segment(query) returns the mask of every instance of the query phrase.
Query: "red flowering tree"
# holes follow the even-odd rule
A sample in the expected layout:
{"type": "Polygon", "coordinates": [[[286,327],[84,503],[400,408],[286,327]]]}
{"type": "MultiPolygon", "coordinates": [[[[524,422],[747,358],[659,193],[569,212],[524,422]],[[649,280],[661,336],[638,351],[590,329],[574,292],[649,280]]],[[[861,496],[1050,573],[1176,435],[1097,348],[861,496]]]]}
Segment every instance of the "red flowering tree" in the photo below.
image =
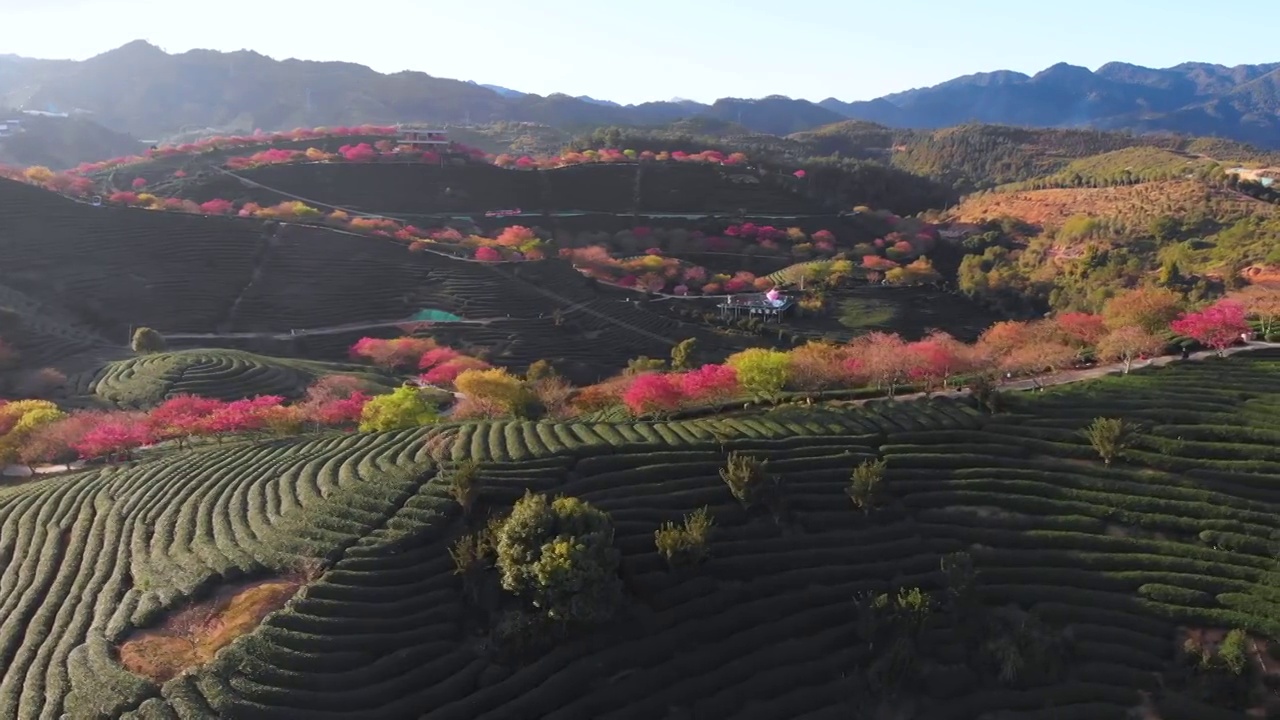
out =
{"type": "Polygon", "coordinates": [[[475,259],[484,262],[497,262],[503,259],[501,252],[492,247],[484,246],[476,248],[474,255],[475,259]]]}
{"type": "Polygon", "coordinates": [[[1070,312],[1059,315],[1052,320],[1055,329],[1060,336],[1081,353],[1088,349],[1093,347],[1107,334],[1108,330],[1105,319],[1100,315],[1081,312],[1070,312]]]}
{"type": "Polygon", "coordinates": [[[223,409],[225,403],[217,399],[186,395],[178,395],[167,400],[152,410],[147,417],[147,425],[154,440],[176,440],[180,450],[184,442],[207,431],[207,421],[223,409]]]}
{"type": "Polygon", "coordinates": [[[339,154],[346,160],[350,162],[370,162],[376,159],[378,152],[371,146],[367,143],[360,143],[356,145],[345,145],[339,148],[339,154]]]}
{"type": "Polygon", "coordinates": [[[853,352],[852,347],[820,341],[811,341],[788,352],[790,358],[788,383],[790,387],[802,391],[815,391],[858,385],[861,379],[856,362],[852,364],[853,352]]]}
{"type": "Polygon", "coordinates": [[[1197,312],[1184,313],[1169,326],[1174,332],[1194,339],[1202,344],[1217,350],[1219,355],[1250,329],[1246,320],[1247,310],[1242,303],[1232,300],[1221,300],[1214,304],[1197,312]]]}
{"type": "Polygon", "coordinates": [[[496,238],[497,243],[505,247],[518,247],[538,239],[533,230],[527,227],[518,225],[513,225],[503,229],[503,230],[496,238]]]}
{"type": "Polygon", "coordinates": [[[740,390],[736,371],[731,367],[719,364],[709,364],[677,376],[680,394],[692,401],[703,402],[723,402],[739,394],[740,390]]]}
{"type": "Polygon", "coordinates": [[[205,214],[216,215],[228,215],[232,214],[234,207],[232,202],[222,199],[214,199],[201,204],[199,207],[201,212],[205,214]]]}
{"type": "Polygon", "coordinates": [[[439,347],[434,340],[427,338],[402,337],[389,340],[365,337],[355,343],[349,351],[353,358],[367,360],[377,366],[390,370],[402,370],[410,368],[419,363],[424,354],[439,347]]]}
{"type": "Polygon", "coordinates": [[[898,267],[898,264],[887,258],[876,255],[865,255],[861,264],[864,269],[875,271],[884,271],[891,270],[898,267]]]}
{"type": "Polygon", "coordinates": [[[683,398],[679,384],[669,374],[657,373],[648,373],[636,377],[623,394],[622,399],[627,408],[635,415],[657,412],[669,412],[678,408],[683,398]]]}
{"type": "Polygon", "coordinates": [[[887,388],[889,396],[893,396],[897,387],[907,381],[917,370],[921,363],[919,357],[908,351],[907,343],[898,335],[880,332],[874,332],[855,338],[850,345],[854,355],[860,363],[859,368],[879,387],[887,388]]]}
{"type": "Polygon", "coordinates": [[[137,191],[142,189],[146,187],[148,183],[145,178],[137,177],[132,181],[131,186],[133,190],[137,191]]]}
{"type": "Polygon", "coordinates": [[[282,405],[284,398],[280,396],[257,396],[253,398],[239,400],[225,404],[209,417],[206,428],[221,441],[223,435],[259,431],[267,428],[270,421],[277,418],[277,409],[282,405]]]}
{"type": "MultiPolygon", "coordinates": [[[[999,362],[1001,358],[1024,346],[1036,344],[1054,339],[1053,327],[1041,322],[1003,321],[992,325],[980,336],[976,346],[981,353],[995,362],[999,362]]],[[[1056,339],[1060,345],[1062,340],[1056,339]]]]}
{"type": "Polygon", "coordinates": [[[89,432],[99,425],[108,414],[103,411],[78,411],[52,423],[40,426],[24,439],[19,451],[19,460],[29,466],[46,463],[68,463],[81,456],[76,447],[89,432]]]}
{"type": "Polygon", "coordinates": [[[126,460],[132,458],[132,451],[151,442],[152,438],[145,414],[129,412],[110,413],[103,417],[76,442],[74,448],[84,459],[121,457],[126,460]]]}
{"type": "Polygon", "coordinates": [[[462,355],[455,358],[441,362],[420,376],[420,380],[426,384],[444,387],[452,387],[460,374],[469,370],[484,370],[492,366],[477,358],[462,355]]]}
{"type": "Polygon", "coordinates": [[[333,398],[319,402],[307,403],[301,406],[304,418],[321,426],[332,427],[341,427],[358,425],[364,408],[370,397],[362,392],[358,391],[345,398],[333,398]]]}
{"type": "Polygon", "coordinates": [[[970,370],[973,366],[974,355],[968,346],[944,332],[936,332],[919,341],[908,345],[907,351],[914,356],[910,373],[912,379],[923,381],[927,389],[940,385],[945,389],[956,375],[970,370]]]}
{"type": "Polygon", "coordinates": [[[422,371],[428,371],[438,366],[458,358],[462,357],[462,354],[453,348],[445,347],[438,347],[423,354],[419,360],[418,368],[422,371]]]}
{"type": "Polygon", "coordinates": [[[326,375],[315,381],[308,389],[302,401],[295,406],[301,420],[321,426],[336,427],[358,424],[363,407],[370,397],[364,391],[364,383],[358,378],[347,375],[326,375]]]}

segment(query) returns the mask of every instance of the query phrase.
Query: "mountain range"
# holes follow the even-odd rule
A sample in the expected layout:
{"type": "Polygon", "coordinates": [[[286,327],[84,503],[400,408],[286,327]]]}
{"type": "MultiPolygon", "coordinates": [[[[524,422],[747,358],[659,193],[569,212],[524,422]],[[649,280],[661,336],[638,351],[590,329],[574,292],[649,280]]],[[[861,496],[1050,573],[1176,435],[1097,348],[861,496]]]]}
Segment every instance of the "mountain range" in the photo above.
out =
{"type": "Polygon", "coordinates": [[[696,116],[732,121],[757,132],[785,135],[855,118],[898,128],[937,128],[970,122],[1043,127],[1081,127],[1168,132],[1231,138],[1270,148],[1280,147],[1280,63],[1231,67],[1192,62],[1161,70],[1114,62],[1095,70],[1060,63],[1034,75],[1005,71],[976,74],[863,102],[845,102],[832,97],[817,103],[778,95],[755,99],[722,98],[710,104],[681,100],[625,105],[591,97],[554,94],[545,97],[494,85],[434,77],[420,72],[379,73],[354,63],[276,60],[250,50],[226,53],[201,49],[172,55],[142,40],[82,61],[42,60],[0,55],[0,106],[86,111],[107,128],[141,137],[166,137],[193,127],[233,131],[327,125],[413,121],[448,123],[526,121],[567,128],[661,124],[696,116]]]}

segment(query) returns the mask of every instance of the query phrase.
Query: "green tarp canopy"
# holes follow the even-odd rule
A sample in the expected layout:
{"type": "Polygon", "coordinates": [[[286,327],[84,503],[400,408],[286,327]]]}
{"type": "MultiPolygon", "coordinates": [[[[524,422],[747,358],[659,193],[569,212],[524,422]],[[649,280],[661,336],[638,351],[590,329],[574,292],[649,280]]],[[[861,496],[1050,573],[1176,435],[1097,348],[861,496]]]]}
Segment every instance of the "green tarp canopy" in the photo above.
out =
{"type": "Polygon", "coordinates": [[[425,322],[460,322],[462,318],[451,313],[436,309],[423,309],[412,317],[412,321],[425,322]]]}

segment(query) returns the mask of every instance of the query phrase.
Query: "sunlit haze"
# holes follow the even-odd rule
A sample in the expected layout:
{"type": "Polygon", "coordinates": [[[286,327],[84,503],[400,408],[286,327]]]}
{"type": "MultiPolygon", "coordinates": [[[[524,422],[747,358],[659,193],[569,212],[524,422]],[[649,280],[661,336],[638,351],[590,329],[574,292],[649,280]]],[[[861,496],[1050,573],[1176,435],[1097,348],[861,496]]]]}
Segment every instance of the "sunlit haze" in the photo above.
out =
{"type": "Polygon", "coordinates": [[[1003,0],[861,2],[828,0],[654,0],[622,4],[583,0],[371,3],[226,0],[197,7],[147,0],[0,0],[0,52],[43,58],[84,59],[141,38],[173,53],[199,48],[228,51],[250,49],[272,57],[354,62],[385,72],[411,70],[542,94],[561,92],[629,103],[681,97],[700,101],[779,94],[810,99],[864,100],[970,73],[1003,69],[1034,73],[1060,61],[1095,68],[1114,59],[1159,68],[1193,60],[1230,65],[1276,61],[1274,46],[1265,42],[1230,42],[1256,24],[1259,9],[1225,5],[1208,12],[1204,2],[1171,0],[1158,4],[1096,0],[1050,3],[1003,0]]]}

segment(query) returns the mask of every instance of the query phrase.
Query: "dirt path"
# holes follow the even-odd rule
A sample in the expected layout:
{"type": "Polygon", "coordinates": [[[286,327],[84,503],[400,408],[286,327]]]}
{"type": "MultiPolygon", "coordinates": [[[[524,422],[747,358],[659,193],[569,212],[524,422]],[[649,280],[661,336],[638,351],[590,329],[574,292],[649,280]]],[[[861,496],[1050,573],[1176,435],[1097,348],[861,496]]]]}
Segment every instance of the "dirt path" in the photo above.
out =
{"type": "MultiPolygon", "coordinates": [[[[1001,383],[997,389],[1002,391],[1024,391],[1085,381],[1124,372],[1124,363],[1111,363],[1053,374],[1001,383]]],[[[928,393],[920,392],[894,396],[893,400],[906,401],[926,397],[961,397],[969,394],[968,388],[962,389],[928,393]]],[[[1221,355],[1226,356],[1255,350],[1280,348],[1280,343],[1255,341],[1227,348],[1221,355]]],[[[1177,355],[1166,355],[1131,364],[1131,371],[1152,367],[1161,367],[1184,360],[1177,355]]],[[[1220,355],[1217,351],[1208,350],[1192,353],[1188,358],[1191,362],[1220,355]]],[[[886,398],[881,397],[850,401],[844,404],[859,405],[886,398]]]]}
{"type": "Polygon", "coordinates": [[[420,323],[450,325],[487,325],[502,318],[488,318],[452,321],[423,321],[407,318],[393,321],[382,321],[363,323],[351,323],[317,328],[297,329],[286,332],[244,332],[222,333],[164,333],[166,339],[194,340],[199,339],[224,339],[235,338],[250,339],[257,338],[286,339],[297,336],[335,334],[356,330],[372,329],[420,323]]]}

